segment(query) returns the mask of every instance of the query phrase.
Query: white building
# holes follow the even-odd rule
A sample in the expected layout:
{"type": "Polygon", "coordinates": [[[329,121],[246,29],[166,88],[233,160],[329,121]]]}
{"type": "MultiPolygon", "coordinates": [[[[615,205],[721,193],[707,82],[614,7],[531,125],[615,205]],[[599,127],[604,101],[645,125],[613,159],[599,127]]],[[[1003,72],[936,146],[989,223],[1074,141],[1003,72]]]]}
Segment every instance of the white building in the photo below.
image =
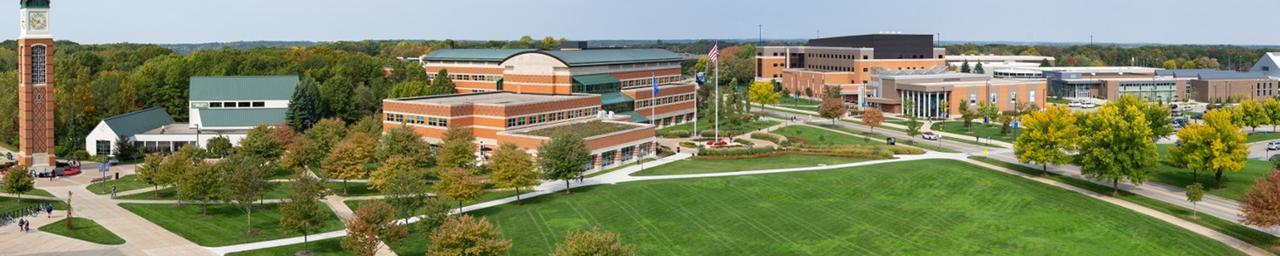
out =
{"type": "Polygon", "coordinates": [[[86,138],[86,151],[91,155],[115,153],[117,141],[122,138],[149,152],[170,152],[190,143],[197,143],[201,147],[205,147],[209,139],[217,137],[227,137],[234,146],[247,135],[248,130],[258,125],[274,125],[284,122],[290,98],[299,81],[297,76],[230,76],[226,77],[191,77],[190,82],[188,111],[190,123],[176,123],[163,108],[155,107],[111,117],[103,120],[86,138]]]}
{"type": "Polygon", "coordinates": [[[971,69],[981,62],[984,73],[991,74],[993,70],[1008,68],[1018,68],[1039,67],[1042,61],[1046,60],[1052,65],[1056,59],[1050,56],[1009,55],[947,55],[943,57],[949,65],[957,70],[967,62],[971,69]]]}
{"type": "Polygon", "coordinates": [[[1250,70],[1252,72],[1262,72],[1268,76],[1276,78],[1280,78],[1280,52],[1268,52],[1261,57],[1250,70]]]}

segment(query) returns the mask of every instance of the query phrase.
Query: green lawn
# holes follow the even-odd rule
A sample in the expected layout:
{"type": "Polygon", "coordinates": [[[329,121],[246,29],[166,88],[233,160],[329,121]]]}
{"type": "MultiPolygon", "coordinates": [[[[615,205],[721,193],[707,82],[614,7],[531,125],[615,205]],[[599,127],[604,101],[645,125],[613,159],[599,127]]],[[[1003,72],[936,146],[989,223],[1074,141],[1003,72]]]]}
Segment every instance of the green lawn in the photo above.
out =
{"type": "MultiPolygon", "coordinates": [[[[118,199],[137,200],[177,200],[176,188],[170,187],[161,189],[157,192],[148,190],[147,192],[118,197],[118,199]]],[[[277,182],[272,185],[271,189],[264,193],[263,198],[268,199],[278,199],[287,198],[288,193],[292,191],[287,182],[277,182]]],[[[351,185],[353,189],[359,185],[351,185]]]]}
{"type": "Polygon", "coordinates": [[[909,255],[1206,255],[1241,254],[1232,248],[1164,222],[1071,192],[951,160],[924,160],[823,171],[686,180],[649,181],[581,188],[572,196],[550,195],[533,198],[522,205],[505,205],[472,212],[488,219],[500,228],[506,239],[513,239],[513,255],[546,255],[567,231],[597,226],[621,234],[624,241],[634,246],[638,255],[841,255],[884,254],[909,255]]]}
{"type": "Polygon", "coordinates": [[[113,233],[92,220],[78,217],[73,217],[72,222],[74,229],[68,230],[65,225],[66,219],[62,220],[37,228],[42,231],[99,244],[112,245],[118,245],[126,242],[113,233]]]}
{"type": "Polygon", "coordinates": [[[1280,133],[1273,132],[1267,131],[1260,131],[1253,133],[1248,133],[1246,138],[1246,142],[1249,143],[1279,139],[1280,139],[1280,133]]]}
{"type": "Polygon", "coordinates": [[[773,133],[787,137],[793,143],[805,143],[815,145],[881,145],[883,142],[876,140],[870,140],[866,138],[852,136],[806,125],[793,125],[784,127],[773,132],[773,133]]]}
{"type": "MultiPolygon", "coordinates": [[[[899,140],[897,143],[904,145],[908,145],[932,151],[948,153],[960,153],[960,152],[952,149],[938,146],[936,142],[921,140],[899,140]]],[[[833,127],[828,124],[816,124],[825,127],[839,130],[851,133],[859,134],[866,137],[872,138],[872,141],[879,143],[883,143],[888,136],[878,133],[869,133],[865,130],[857,130],[840,127],[833,127]]]]}
{"type": "MultiPolygon", "coordinates": [[[[302,234],[283,230],[280,226],[280,216],[277,204],[258,205],[253,212],[252,225],[256,235],[252,236],[245,236],[246,226],[246,217],[244,212],[239,208],[229,205],[210,205],[208,216],[202,216],[200,205],[186,205],[182,207],[176,207],[171,204],[120,204],[120,206],[166,229],[202,246],[221,246],[294,237],[302,234]]],[[[335,214],[320,227],[323,232],[339,230],[344,227],[335,214]]]]}
{"type": "Polygon", "coordinates": [[[632,174],[634,176],[647,176],[681,174],[712,173],[785,168],[816,166],[820,164],[829,165],[867,161],[865,159],[827,156],[823,156],[792,154],[779,155],[781,156],[757,158],[725,160],[691,159],[681,160],[643,170],[632,174]]]}
{"type": "MultiPolygon", "coordinates": [[[[1280,241],[1280,239],[1265,232],[1260,231],[1226,220],[1203,214],[1199,214],[1194,218],[1190,209],[1124,191],[1116,197],[1133,203],[1187,220],[1228,235],[1262,248],[1271,248],[1280,241]]],[[[1109,194],[1113,192],[1113,188],[1087,181],[1053,174],[1044,177],[1102,194],[1109,194]]],[[[969,158],[1033,175],[1041,175],[1041,170],[1020,165],[983,157],[971,157],[969,158]]]]}
{"type": "MultiPolygon", "coordinates": [[[[336,256],[340,255],[344,256],[356,254],[345,250],[341,246],[341,238],[331,238],[329,239],[311,241],[309,245],[309,250],[315,255],[332,255],[336,256]]],[[[267,256],[292,255],[296,252],[303,250],[303,244],[294,244],[291,245],[254,250],[227,254],[229,256],[267,256]]]]}
{"type": "Polygon", "coordinates": [[[613,167],[586,175],[586,178],[589,178],[597,176],[602,175],[628,167],[637,165],[639,163],[647,163],[658,159],[650,158],[644,158],[637,161],[631,161],[625,164],[613,167]]]}
{"type": "Polygon", "coordinates": [[[55,197],[51,193],[43,189],[36,188],[23,194],[24,197],[29,195],[34,196],[38,196],[55,197]]]}
{"type": "MultiPolygon", "coordinates": [[[[743,134],[769,127],[779,124],[779,122],[774,120],[765,120],[767,121],[754,120],[737,125],[733,125],[730,120],[721,120],[720,130],[722,137],[730,134],[737,135],[743,134]]],[[[663,128],[657,130],[657,134],[663,134],[670,131],[679,130],[692,131],[693,122],[687,122],[678,125],[670,126],[663,128]]],[[[699,130],[708,131],[713,130],[712,121],[712,117],[699,117],[697,124],[699,130]]]]}
{"type": "Polygon", "coordinates": [[[132,190],[152,187],[152,185],[138,179],[138,176],[133,174],[120,177],[120,179],[115,179],[105,182],[101,182],[89,185],[87,189],[92,192],[99,195],[106,194],[110,194],[112,185],[116,187],[117,193],[132,190]]]}
{"type": "Polygon", "coordinates": [[[991,125],[983,125],[981,120],[974,120],[970,129],[966,129],[961,121],[934,122],[931,127],[932,130],[942,131],[954,134],[967,135],[965,138],[956,138],[963,139],[972,140],[974,135],[981,137],[984,141],[989,137],[994,140],[1012,143],[1016,137],[1018,129],[1010,128],[1008,134],[1000,135],[1001,124],[997,122],[991,122],[991,125]]]}
{"type": "Polygon", "coordinates": [[[817,100],[801,98],[784,98],[786,97],[780,99],[778,104],[772,104],[775,106],[788,108],[801,110],[812,111],[816,112],[818,108],[821,104],[821,101],[817,100]]]}
{"type": "MultiPolygon", "coordinates": [[[[349,194],[343,195],[344,183],[340,182],[329,182],[328,184],[331,192],[335,195],[342,195],[348,197],[360,196],[381,195],[382,192],[369,187],[367,183],[348,182],[346,185],[346,192],[349,194]]],[[[426,186],[427,191],[430,191],[430,187],[426,186]]]]}
{"type": "MultiPolygon", "coordinates": [[[[494,200],[509,197],[515,196],[515,191],[486,191],[480,195],[477,199],[465,203],[462,205],[470,205],[494,200]]],[[[383,199],[369,199],[365,200],[347,200],[343,202],[354,211],[358,209],[361,203],[381,200],[383,199]]],[[[455,207],[457,206],[457,201],[450,200],[450,204],[455,207]]],[[[521,193],[526,193],[531,191],[522,188],[521,193]]]]}
{"type": "MultiPolygon", "coordinates": [[[[1252,186],[1255,180],[1263,178],[1272,170],[1272,164],[1268,161],[1252,159],[1248,159],[1240,172],[1224,172],[1222,180],[1222,189],[1215,188],[1214,173],[1199,172],[1194,178],[1206,188],[1208,193],[1237,201],[1242,200],[1244,192],[1252,186]]],[[[1169,144],[1158,144],[1157,148],[1161,161],[1154,167],[1150,169],[1152,181],[1185,188],[1193,182],[1193,173],[1188,169],[1173,167],[1166,160],[1169,144]]]]}
{"type": "Polygon", "coordinates": [[[28,209],[31,207],[35,207],[46,202],[53,202],[55,210],[66,210],[66,204],[61,201],[56,201],[24,198],[20,200],[10,197],[0,197],[0,215],[7,213],[12,213],[22,209],[28,209]]]}

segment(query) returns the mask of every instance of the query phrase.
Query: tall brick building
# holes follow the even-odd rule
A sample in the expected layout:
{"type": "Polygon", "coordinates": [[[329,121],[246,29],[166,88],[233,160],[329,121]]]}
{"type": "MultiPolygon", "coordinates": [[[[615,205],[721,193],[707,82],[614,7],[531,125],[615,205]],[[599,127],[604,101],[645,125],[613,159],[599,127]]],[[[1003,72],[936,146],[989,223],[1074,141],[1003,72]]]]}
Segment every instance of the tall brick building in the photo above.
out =
{"type": "Polygon", "coordinates": [[[19,163],[31,166],[53,165],[55,161],[54,148],[54,94],[55,90],[53,76],[54,41],[49,31],[49,0],[22,0],[20,4],[20,34],[18,40],[18,53],[19,87],[18,91],[19,127],[19,163]]]}

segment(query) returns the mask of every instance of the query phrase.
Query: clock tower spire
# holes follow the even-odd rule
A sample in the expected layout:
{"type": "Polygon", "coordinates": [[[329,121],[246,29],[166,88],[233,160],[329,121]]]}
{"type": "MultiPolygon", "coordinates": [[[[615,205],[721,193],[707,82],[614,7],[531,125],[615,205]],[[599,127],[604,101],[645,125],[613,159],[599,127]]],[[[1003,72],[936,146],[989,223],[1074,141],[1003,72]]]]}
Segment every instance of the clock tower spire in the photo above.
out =
{"type": "Polygon", "coordinates": [[[54,83],[53,70],[54,42],[49,29],[49,0],[20,0],[20,32],[18,40],[19,100],[19,163],[30,166],[51,166],[55,164],[54,145],[54,83]]]}

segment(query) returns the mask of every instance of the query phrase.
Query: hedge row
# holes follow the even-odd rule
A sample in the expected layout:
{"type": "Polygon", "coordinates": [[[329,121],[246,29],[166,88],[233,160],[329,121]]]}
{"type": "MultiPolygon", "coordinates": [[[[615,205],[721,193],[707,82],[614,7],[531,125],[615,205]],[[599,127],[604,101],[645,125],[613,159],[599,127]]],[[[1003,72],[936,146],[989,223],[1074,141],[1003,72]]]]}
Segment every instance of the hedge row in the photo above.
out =
{"type": "Polygon", "coordinates": [[[756,139],[764,140],[772,142],[777,145],[785,145],[786,141],[789,141],[784,136],[771,133],[761,132],[751,133],[751,138],[756,139]]]}

